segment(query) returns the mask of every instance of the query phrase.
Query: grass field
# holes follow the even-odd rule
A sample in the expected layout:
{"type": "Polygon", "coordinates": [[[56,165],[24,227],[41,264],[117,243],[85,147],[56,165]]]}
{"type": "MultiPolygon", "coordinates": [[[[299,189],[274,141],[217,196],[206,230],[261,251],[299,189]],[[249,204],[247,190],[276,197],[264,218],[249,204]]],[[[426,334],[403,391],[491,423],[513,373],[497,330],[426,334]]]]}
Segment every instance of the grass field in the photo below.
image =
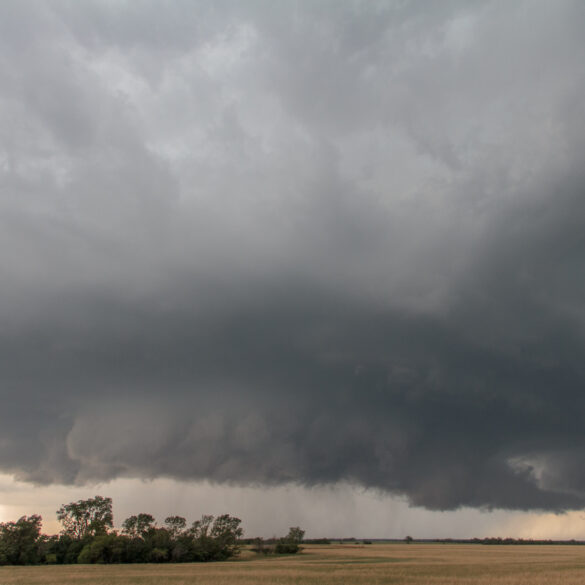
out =
{"type": "Polygon", "coordinates": [[[239,560],[221,563],[169,565],[131,565],[105,566],[87,565],[32,567],[0,567],[0,585],[188,585],[261,585],[265,584],[348,585],[402,584],[417,585],[585,585],[585,546],[512,546],[392,544],[354,545],[307,545],[301,555],[287,557],[259,558],[245,550],[239,560]]]}

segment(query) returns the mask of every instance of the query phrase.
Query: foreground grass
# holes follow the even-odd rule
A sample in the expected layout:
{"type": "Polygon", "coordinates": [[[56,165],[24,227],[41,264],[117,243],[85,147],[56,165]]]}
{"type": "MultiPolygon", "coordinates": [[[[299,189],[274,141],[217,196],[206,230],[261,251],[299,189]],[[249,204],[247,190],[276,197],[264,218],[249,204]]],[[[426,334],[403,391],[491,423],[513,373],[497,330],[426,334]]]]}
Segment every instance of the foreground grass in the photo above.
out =
{"type": "Polygon", "coordinates": [[[585,546],[513,546],[386,544],[369,545],[341,545],[307,546],[299,556],[260,558],[245,550],[239,560],[223,563],[166,565],[115,565],[105,566],[87,565],[32,567],[0,567],[0,585],[219,585],[293,585],[373,585],[378,584],[409,585],[583,585],[585,581],[585,546]]]}

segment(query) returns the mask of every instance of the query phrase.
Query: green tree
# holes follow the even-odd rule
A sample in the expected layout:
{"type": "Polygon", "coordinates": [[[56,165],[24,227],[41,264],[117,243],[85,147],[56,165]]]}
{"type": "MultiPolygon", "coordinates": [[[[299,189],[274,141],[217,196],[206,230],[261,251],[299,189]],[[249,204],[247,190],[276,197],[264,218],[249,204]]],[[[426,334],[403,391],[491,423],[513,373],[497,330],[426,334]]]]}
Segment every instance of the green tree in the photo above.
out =
{"type": "Polygon", "coordinates": [[[165,519],[164,523],[166,528],[170,534],[172,539],[176,539],[182,534],[186,527],[186,519],[180,516],[170,516],[165,519]]]}
{"type": "Polygon", "coordinates": [[[214,517],[211,515],[203,515],[201,519],[193,522],[190,532],[194,539],[199,539],[207,537],[210,529],[213,522],[214,517]]]}
{"type": "Polygon", "coordinates": [[[298,544],[302,543],[305,533],[306,532],[299,527],[290,527],[289,532],[286,538],[289,542],[293,542],[298,544]]]}
{"type": "Polygon", "coordinates": [[[224,560],[239,553],[239,539],[243,533],[240,519],[225,514],[218,517],[215,521],[213,516],[206,515],[202,516],[201,520],[194,522],[188,533],[192,539],[192,545],[191,560],[198,561],[205,561],[224,560]]]}
{"type": "Polygon", "coordinates": [[[133,538],[145,538],[155,527],[155,519],[151,514],[141,513],[140,514],[131,516],[124,521],[122,525],[122,532],[133,538]]]}
{"type": "Polygon", "coordinates": [[[165,562],[169,560],[172,546],[172,540],[168,531],[164,528],[154,528],[148,535],[146,540],[149,551],[149,562],[165,562]]]}
{"type": "Polygon", "coordinates": [[[282,538],[276,543],[275,550],[276,554],[297,554],[301,549],[300,545],[304,537],[305,531],[298,527],[291,527],[287,536],[282,538]]]}
{"type": "Polygon", "coordinates": [[[239,540],[243,534],[243,530],[240,526],[241,522],[239,518],[233,517],[227,514],[225,514],[216,518],[211,529],[211,536],[215,541],[218,551],[219,556],[223,558],[229,558],[239,553],[239,540]]]}
{"type": "Polygon", "coordinates": [[[106,564],[132,562],[128,557],[128,551],[129,537],[124,535],[119,535],[112,531],[111,533],[99,535],[86,540],[86,543],[80,552],[77,558],[77,563],[84,564],[96,563],[101,564],[106,564]]]}
{"type": "Polygon", "coordinates": [[[40,550],[42,542],[41,534],[42,518],[38,515],[33,515],[28,517],[24,516],[15,522],[0,523],[0,564],[20,565],[33,564],[37,564],[42,560],[40,550]]]}
{"type": "Polygon", "coordinates": [[[57,511],[57,518],[63,525],[63,529],[62,534],[67,535],[76,540],[81,540],[89,536],[94,536],[106,534],[108,529],[113,527],[112,499],[99,496],[93,498],[64,505],[57,511]]]}

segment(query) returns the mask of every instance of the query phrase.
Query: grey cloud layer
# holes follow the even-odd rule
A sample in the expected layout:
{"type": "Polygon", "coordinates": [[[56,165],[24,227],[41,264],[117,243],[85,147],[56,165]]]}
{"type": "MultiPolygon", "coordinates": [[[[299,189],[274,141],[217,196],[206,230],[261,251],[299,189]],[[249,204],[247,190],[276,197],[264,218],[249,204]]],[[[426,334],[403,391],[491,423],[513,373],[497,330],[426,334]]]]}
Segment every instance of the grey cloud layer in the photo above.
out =
{"type": "Polygon", "coordinates": [[[4,2],[1,9],[0,166],[0,354],[1,360],[0,467],[34,482],[83,482],[119,476],[197,478],[252,484],[352,482],[407,496],[413,504],[440,509],[473,506],[555,509],[581,508],[585,502],[583,366],[583,169],[585,109],[582,105],[585,9],[579,2],[445,3],[430,6],[413,3],[142,3],[4,2]]]}

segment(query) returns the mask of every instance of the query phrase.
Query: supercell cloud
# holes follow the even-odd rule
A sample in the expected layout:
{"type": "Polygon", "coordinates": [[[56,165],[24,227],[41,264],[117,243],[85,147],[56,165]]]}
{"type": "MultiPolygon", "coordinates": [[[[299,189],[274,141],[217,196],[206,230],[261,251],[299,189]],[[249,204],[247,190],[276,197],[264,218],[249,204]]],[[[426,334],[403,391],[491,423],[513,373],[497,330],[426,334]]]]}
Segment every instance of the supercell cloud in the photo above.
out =
{"type": "Polygon", "coordinates": [[[247,485],[354,483],[407,497],[412,504],[434,509],[473,507],[566,510],[585,506],[585,170],[585,35],[585,5],[581,2],[232,2],[54,2],[5,1],[0,6],[0,394],[0,470],[37,483],[83,483],[119,477],[201,479],[247,485]]]}

